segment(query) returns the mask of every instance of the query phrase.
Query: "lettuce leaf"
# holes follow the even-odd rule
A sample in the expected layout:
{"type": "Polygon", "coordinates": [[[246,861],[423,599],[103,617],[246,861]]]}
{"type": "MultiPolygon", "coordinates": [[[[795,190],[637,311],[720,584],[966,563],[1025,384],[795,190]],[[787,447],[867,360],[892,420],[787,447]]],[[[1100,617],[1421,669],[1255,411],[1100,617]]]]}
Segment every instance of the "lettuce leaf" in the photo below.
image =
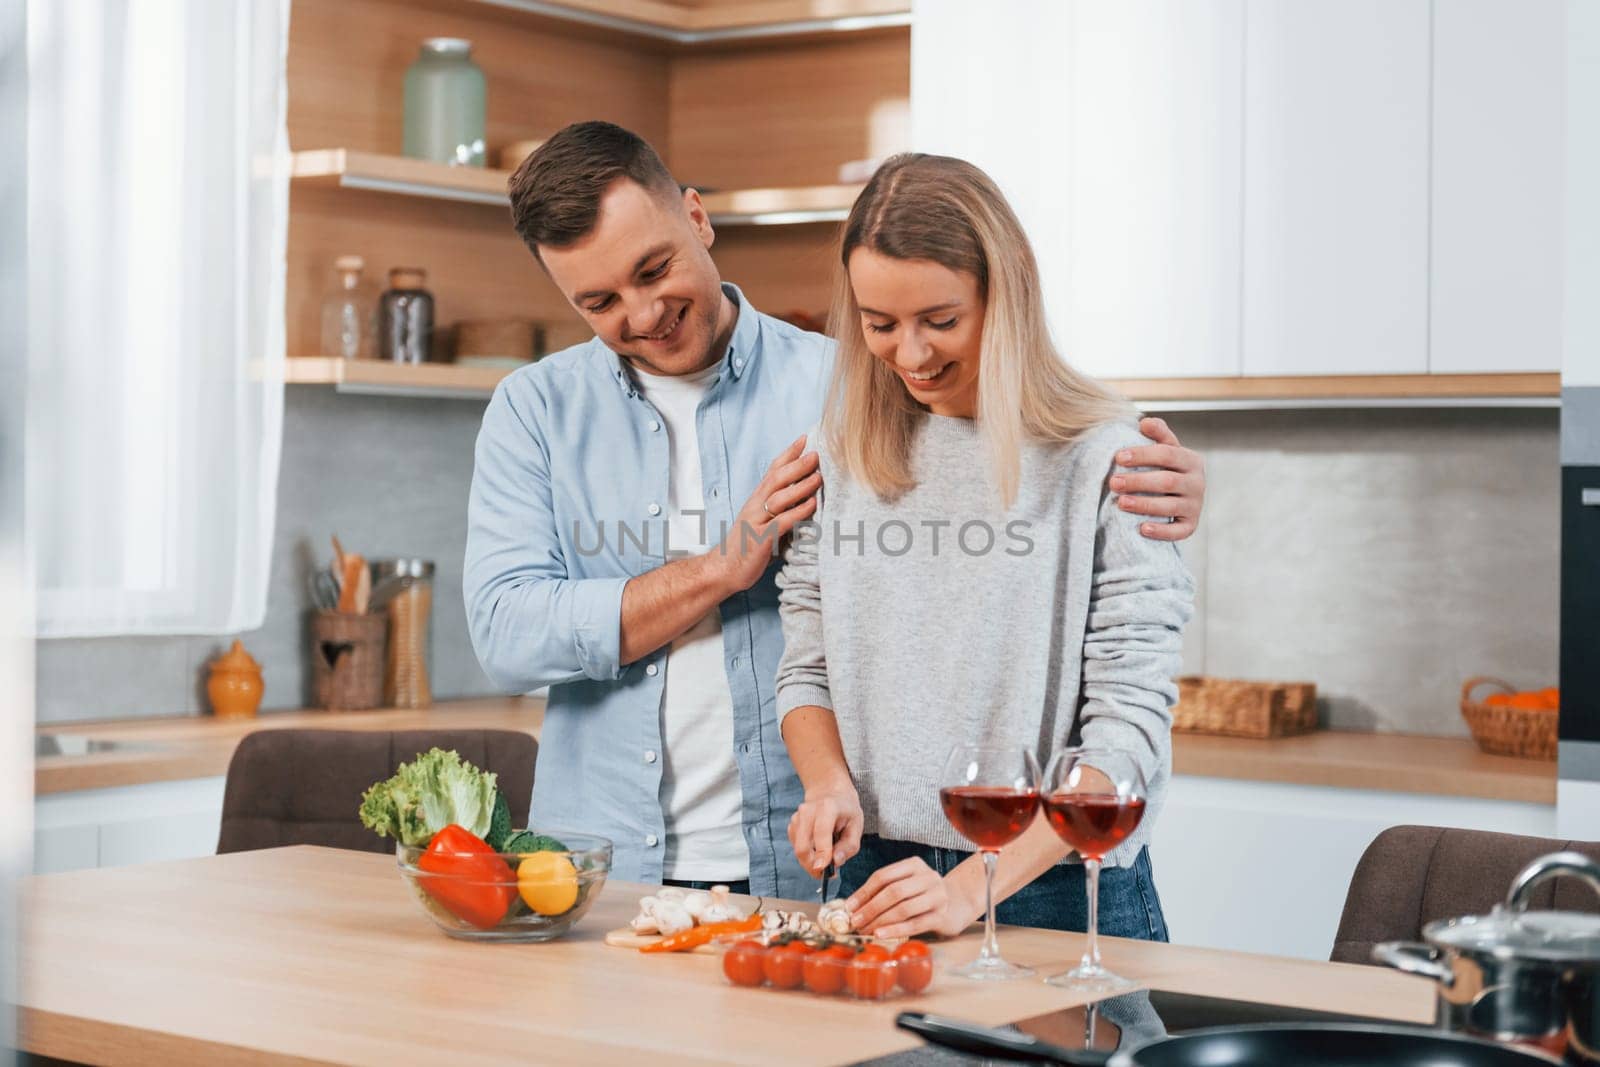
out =
{"type": "Polygon", "coordinates": [[[382,836],[391,837],[408,846],[425,847],[434,834],[448,825],[457,824],[481,838],[489,831],[497,793],[495,773],[482,771],[461,759],[457,752],[434,748],[410,763],[402,763],[392,778],[375,784],[363,794],[359,814],[362,824],[382,836]]]}

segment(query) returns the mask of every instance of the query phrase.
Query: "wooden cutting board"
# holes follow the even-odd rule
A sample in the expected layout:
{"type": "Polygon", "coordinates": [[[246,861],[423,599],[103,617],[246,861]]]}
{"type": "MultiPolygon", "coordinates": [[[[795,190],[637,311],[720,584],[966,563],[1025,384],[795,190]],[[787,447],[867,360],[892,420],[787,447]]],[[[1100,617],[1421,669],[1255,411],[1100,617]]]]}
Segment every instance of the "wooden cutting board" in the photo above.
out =
{"type": "MultiPolygon", "coordinates": [[[[636,950],[663,940],[660,935],[643,935],[636,933],[629,927],[610,930],[604,937],[605,945],[636,950]]],[[[721,951],[713,944],[705,944],[677,954],[702,954],[717,955],[721,951]]]]}

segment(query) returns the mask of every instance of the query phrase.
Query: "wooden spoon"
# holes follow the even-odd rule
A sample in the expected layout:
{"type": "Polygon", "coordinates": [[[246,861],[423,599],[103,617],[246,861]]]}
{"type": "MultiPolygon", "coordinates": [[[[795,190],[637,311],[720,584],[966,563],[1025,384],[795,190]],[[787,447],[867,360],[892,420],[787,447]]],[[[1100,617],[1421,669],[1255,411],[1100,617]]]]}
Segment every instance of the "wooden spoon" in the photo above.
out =
{"type": "MultiPolygon", "coordinates": [[[[350,614],[357,613],[356,603],[362,579],[367,570],[365,559],[358,554],[344,554],[343,559],[343,569],[338,612],[350,614]]],[[[370,597],[370,578],[366,594],[370,597]]]]}
{"type": "Polygon", "coordinates": [[[371,572],[364,559],[358,556],[360,562],[354,597],[354,611],[358,614],[367,614],[369,607],[372,588],[371,583],[371,572]]]}

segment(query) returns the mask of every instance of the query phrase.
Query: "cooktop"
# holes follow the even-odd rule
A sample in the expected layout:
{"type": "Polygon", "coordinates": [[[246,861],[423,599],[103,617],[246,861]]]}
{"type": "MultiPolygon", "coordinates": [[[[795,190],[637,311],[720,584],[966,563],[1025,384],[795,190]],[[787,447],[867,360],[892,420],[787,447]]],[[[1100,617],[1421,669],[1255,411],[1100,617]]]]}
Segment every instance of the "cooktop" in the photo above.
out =
{"type": "MultiPolygon", "coordinates": [[[[1141,1044],[1171,1034],[1214,1026],[1300,1022],[1393,1022],[1393,1020],[1279,1006],[1255,1002],[1150,990],[1124,994],[1087,1005],[1032,1017],[1015,1023],[1013,1028],[1067,1048],[1113,1049],[1141,1044]]],[[[911,1067],[915,1065],[961,1065],[995,1063],[985,1058],[927,1045],[919,1048],[862,1062],[862,1067],[911,1067]]]]}

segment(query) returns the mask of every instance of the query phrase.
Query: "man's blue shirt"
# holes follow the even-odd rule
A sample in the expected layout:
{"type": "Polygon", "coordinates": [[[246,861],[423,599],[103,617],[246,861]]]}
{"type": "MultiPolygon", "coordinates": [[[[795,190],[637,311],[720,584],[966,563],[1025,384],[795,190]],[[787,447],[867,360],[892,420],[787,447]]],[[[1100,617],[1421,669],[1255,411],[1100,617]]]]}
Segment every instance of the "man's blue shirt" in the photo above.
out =
{"type": "MultiPolygon", "coordinates": [[[[660,793],[663,764],[660,708],[668,646],[626,666],[620,662],[621,591],[628,580],[665,564],[670,451],[663,420],[638,391],[621,359],[597,338],[545,358],[503,380],[487,407],[476,448],[464,572],[465,601],[474,646],[487,673],[501,688],[518,693],[549,685],[530,820],[538,829],[590,831],[614,841],[614,877],[657,884],[662,878],[666,831],[660,793]]],[[[818,420],[834,352],[831,341],[757,312],[731,284],[723,286],[739,313],[722,369],[695,414],[709,539],[719,541],[778,454],[818,420]]],[[[755,585],[721,603],[723,664],[733,699],[735,759],[739,770],[752,893],[804,898],[817,883],[798,865],[787,839],[787,824],[803,795],[779,732],[773,685],[783,644],[778,612],[775,562],[755,585]]]]}

